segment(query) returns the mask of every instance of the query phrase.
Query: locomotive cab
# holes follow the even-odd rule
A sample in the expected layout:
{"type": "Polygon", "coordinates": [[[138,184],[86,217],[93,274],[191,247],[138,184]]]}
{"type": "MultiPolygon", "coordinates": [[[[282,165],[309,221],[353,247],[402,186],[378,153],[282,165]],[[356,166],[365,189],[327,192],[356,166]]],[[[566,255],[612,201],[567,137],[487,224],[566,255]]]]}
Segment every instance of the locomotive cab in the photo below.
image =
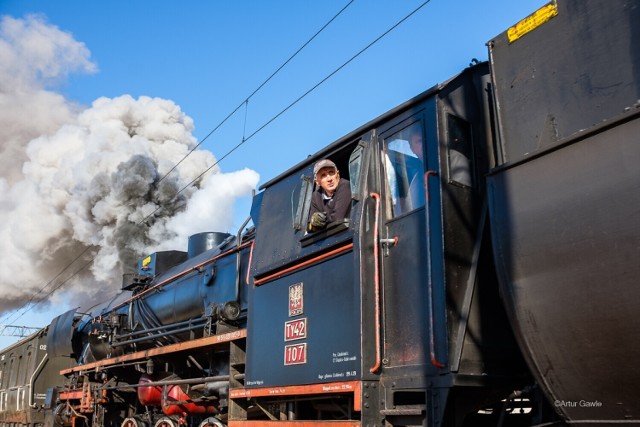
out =
{"type": "Polygon", "coordinates": [[[463,420],[491,402],[498,402],[521,384],[525,368],[500,303],[485,223],[483,176],[490,166],[491,142],[487,108],[488,66],[482,63],[411,100],[349,134],[263,186],[253,203],[252,216],[257,229],[250,270],[245,376],[231,390],[230,420],[258,420],[279,417],[289,420],[342,419],[372,424],[382,418],[392,423],[415,425],[449,416],[463,420]],[[351,215],[344,221],[312,234],[306,232],[313,181],[313,164],[324,157],[335,162],[342,176],[351,182],[351,215]],[[283,405],[287,411],[265,412],[266,403],[283,405]]]}

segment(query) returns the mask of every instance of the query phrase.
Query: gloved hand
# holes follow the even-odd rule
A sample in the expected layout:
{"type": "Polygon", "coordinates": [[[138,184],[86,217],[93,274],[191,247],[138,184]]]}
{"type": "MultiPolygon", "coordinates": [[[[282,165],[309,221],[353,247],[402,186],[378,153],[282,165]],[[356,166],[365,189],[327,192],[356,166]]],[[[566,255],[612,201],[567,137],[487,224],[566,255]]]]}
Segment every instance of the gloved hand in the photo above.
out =
{"type": "Polygon", "coordinates": [[[309,229],[310,227],[311,231],[316,230],[322,228],[326,225],[327,219],[326,214],[323,212],[316,212],[312,214],[309,224],[309,229]]]}

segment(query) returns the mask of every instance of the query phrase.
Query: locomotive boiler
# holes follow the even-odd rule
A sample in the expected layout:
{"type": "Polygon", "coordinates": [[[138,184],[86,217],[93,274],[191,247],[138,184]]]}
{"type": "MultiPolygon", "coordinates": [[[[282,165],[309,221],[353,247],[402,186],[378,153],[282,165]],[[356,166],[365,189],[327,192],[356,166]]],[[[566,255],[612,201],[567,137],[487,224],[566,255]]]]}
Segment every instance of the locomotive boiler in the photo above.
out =
{"type": "Polygon", "coordinates": [[[106,409],[101,424],[111,424],[115,416],[124,425],[151,424],[167,427],[175,424],[174,420],[190,415],[206,419],[225,410],[228,385],[229,358],[227,350],[198,354],[194,349],[209,350],[221,341],[221,336],[237,337],[246,322],[246,293],[241,291],[246,279],[249,248],[253,233],[252,228],[241,235],[233,236],[225,233],[207,232],[189,237],[188,252],[172,251],[153,253],[138,262],[136,271],[124,275],[122,292],[111,301],[92,308],[89,313],[78,313],[72,310],[54,319],[49,328],[49,350],[52,355],[74,357],[79,365],[63,372],[70,377],[72,387],[86,387],[96,381],[102,384],[104,395],[96,396],[62,391],[57,397],[59,403],[52,410],[56,424],[70,424],[76,415],[68,402],[73,402],[84,408],[98,406],[106,409]],[[139,408],[154,408],[156,413],[144,412],[139,408]],[[106,395],[118,396],[116,405],[106,395]]]}
{"type": "Polygon", "coordinates": [[[640,4],[636,1],[554,0],[489,42],[489,62],[475,64],[341,138],[263,185],[255,196],[250,215],[254,225],[235,234],[205,233],[190,239],[188,252],[153,253],[139,261],[135,272],[126,276],[121,294],[86,313],[68,312],[55,319],[47,329],[49,356],[72,359],[77,363],[61,369],[41,408],[46,426],[201,427],[254,427],[330,425],[334,427],[395,426],[529,426],[639,423],[638,318],[640,264],[635,259],[640,247],[640,143],[640,4]],[[306,230],[314,185],[313,164],[322,159],[332,160],[351,187],[350,216],[313,233],[306,230]]]}

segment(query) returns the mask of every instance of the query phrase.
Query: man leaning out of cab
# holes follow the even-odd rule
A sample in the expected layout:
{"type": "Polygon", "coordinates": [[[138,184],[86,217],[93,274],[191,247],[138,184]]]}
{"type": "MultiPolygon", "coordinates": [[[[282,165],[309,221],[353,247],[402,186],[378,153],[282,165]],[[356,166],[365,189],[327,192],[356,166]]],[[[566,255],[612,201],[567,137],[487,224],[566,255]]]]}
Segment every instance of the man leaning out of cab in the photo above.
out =
{"type": "Polygon", "coordinates": [[[311,232],[318,231],[325,228],[328,224],[336,221],[340,221],[349,216],[351,206],[351,195],[350,184],[348,180],[340,177],[340,174],[334,162],[328,159],[324,159],[317,162],[314,166],[314,180],[316,187],[312,195],[307,231],[311,232]]]}

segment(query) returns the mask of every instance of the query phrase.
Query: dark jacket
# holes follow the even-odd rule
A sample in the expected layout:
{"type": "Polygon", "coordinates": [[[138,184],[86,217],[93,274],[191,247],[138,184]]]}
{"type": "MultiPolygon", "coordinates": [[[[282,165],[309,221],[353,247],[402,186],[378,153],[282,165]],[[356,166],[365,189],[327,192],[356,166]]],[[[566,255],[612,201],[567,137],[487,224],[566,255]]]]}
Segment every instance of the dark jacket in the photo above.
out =
{"type": "Polygon", "coordinates": [[[351,207],[351,194],[350,183],[347,179],[341,178],[336,189],[336,190],[331,198],[327,199],[323,197],[324,192],[320,186],[312,193],[311,206],[309,214],[309,219],[316,212],[324,212],[327,217],[327,223],[341,220],[349,216],[351,207]]]}

